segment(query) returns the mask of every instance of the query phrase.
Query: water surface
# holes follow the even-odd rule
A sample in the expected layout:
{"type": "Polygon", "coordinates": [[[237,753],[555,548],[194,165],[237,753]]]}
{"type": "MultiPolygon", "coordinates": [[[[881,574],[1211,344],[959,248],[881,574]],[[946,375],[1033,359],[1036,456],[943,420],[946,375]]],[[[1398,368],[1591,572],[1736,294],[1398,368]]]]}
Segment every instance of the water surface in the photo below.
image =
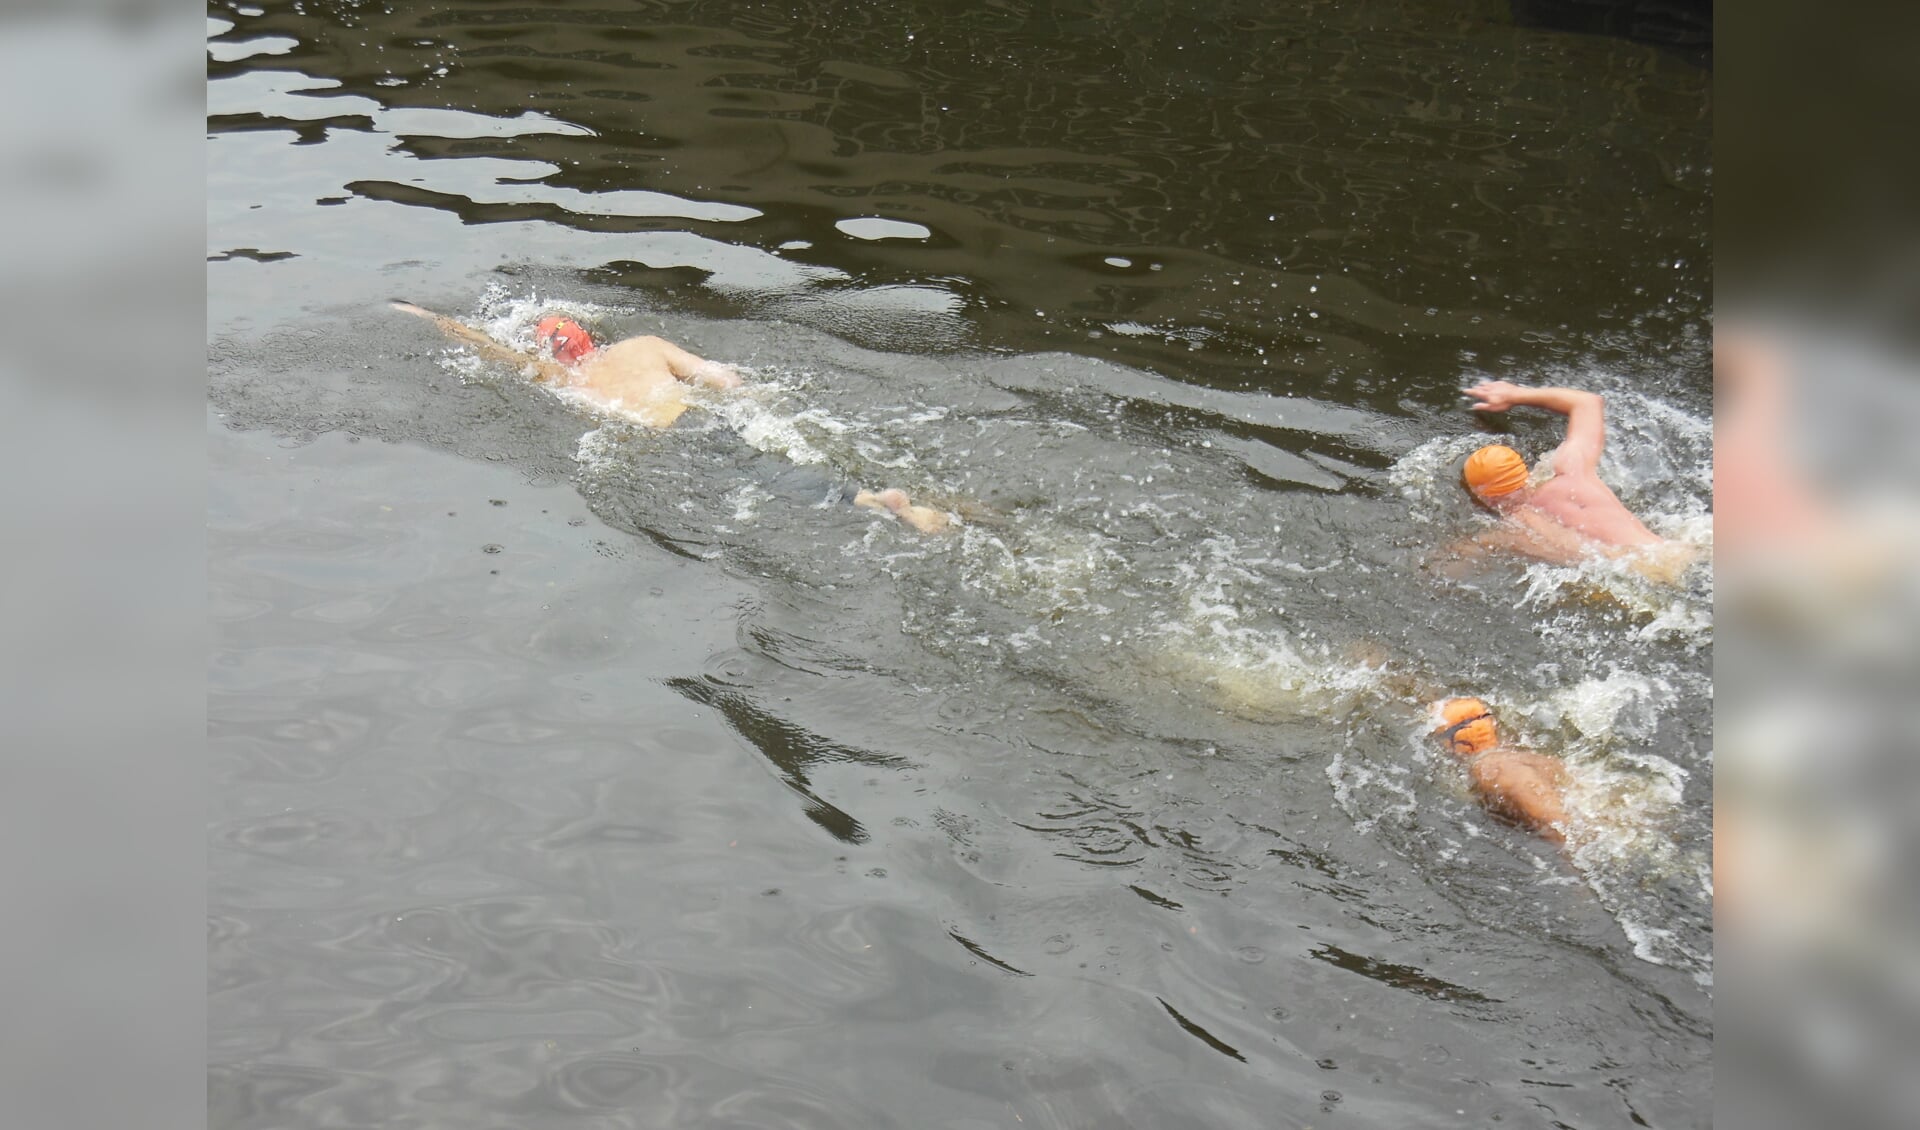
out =
{"type": "MultiPolygon", "coordinates": [[[[1451,476],[1482,435],[1455,390],[1483,376],[1589,385],[1610,395],[1609,481],[1663,533],[1708,538],[1709,78],[1699,59],[1658,46],[1516,25],[1504,4],[937,6],[460,3],[429,8],[304,2],[209,7],[210,601],[214,619],[210,1094],[215,1124],[768,1126],[1707,1125],[1710,1049],[1711,579],[1659,592],[1599,570],[1437,569],[1434,548],[1480,523],[1451,476]],[[382,302],[398,294],[514,338],[557,303],[606,335],[654,332],[748,369],[753,384],[658,434],[595,415],[451,348],[382,302]],[[1567,854],[1488,817],[1421,737],[1425,692],[1481,693],[1521,737],[1569,759],[1595,827],[1567,854]],[[957,536],[929,541],[836,501],[854,485],[899,485],[972,514],[957,536]]],[[[1533,456],[1558,434],[1538,413],[1492,425],[1533,456]]]]}

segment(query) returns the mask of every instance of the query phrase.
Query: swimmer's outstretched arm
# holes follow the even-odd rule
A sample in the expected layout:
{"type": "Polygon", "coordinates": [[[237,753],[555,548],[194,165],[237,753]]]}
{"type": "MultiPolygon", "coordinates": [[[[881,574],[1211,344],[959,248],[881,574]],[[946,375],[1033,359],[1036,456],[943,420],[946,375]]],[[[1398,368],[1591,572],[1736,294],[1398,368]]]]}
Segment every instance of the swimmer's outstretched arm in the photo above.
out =
{"type": "Polygon", "coordinates": [[[1474,411],[1501,412],[1516,406],[1540,407],[1567,416],[1566,434],[1561,444],[1550,457],[1556,474],[1570,475],[1593,471],[1597,466],[1605,444],[1604,401],[1600,395],[1589,391],[1560,387],[1525,387],[1502,381],[1487,381],[1461,391],[1476,400],[1474,411]]]}
{"type": "Polygon", "coordinates": [[[1397,657],[1384,645],[1373,639],[1363,638],[1347,645],[1343,652],[1346,660],[1366,668],[1372,673],[1373,681],[1380,691],[1391,699],[1433,701],[1447,697],[1447,689],[1428,678],[1397,657]]]}
{"type": "Polygon", "coordinates": [[[389,303],[393,308],[431,321],[449,337],[470,345],[485,358],[531,370],[535,380],[544,383],[566,383],[568,369],[558,362],[508,347],[479,330],[411,303],[396,300],[389,303]]]}
{"type": "Polygon", "coordinates": [[[1541,549],[1537,538],[1524,529],[1517,529],[1507,523],[1481,530],[1447,544],[1440,552],[1441,557],[1455,561],[1470,561],[1478,559],[1492,552],[1508,553],[1537,556],[1541,549]]]}

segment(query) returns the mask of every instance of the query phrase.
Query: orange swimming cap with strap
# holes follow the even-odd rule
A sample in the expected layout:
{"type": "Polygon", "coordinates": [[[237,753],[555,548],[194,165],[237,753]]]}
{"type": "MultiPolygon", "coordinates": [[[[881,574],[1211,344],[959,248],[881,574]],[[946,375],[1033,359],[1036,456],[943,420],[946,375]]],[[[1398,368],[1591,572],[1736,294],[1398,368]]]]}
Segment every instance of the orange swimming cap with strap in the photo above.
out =
{"type": "Polygon", "coordinates": [[[541,320],[536,329],[536,338],[543,345],[549,347],[554,358],[566,364],[574,364],[594,350],[595,345],[589,333],[574,320],[560,316],[550,316],[541,320]]]}
{"type": "Polygon", "coordinates": [[[1435,732],[1442,735],[1453,753],[1465,755],[1479,754],[1494,747],[1498,742],[1497,728],[1490,711],[1484,701],[1470,697],[1448,699],[1437,706],[1441,722],[1435,728],[1435,732]]]}
{"type": "Polygon", "coordinates": [[[1463,478],[1467,486],[1482,497],[1489,498],[1501,496],[1519,490],[1527,485],[1529,474],[1525,460],[1512,448],[1502,445],[1489,445],[1474,452],[1467,459],[1463,467],[1463,478]]]}

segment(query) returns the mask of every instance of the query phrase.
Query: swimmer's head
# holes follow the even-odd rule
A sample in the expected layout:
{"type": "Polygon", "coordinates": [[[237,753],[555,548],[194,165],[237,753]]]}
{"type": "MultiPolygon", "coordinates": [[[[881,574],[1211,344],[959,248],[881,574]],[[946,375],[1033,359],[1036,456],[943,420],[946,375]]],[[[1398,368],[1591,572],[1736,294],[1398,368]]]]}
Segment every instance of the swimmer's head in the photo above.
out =
{"type": "Polygon", "coordinates": [[[1462,469],[1463,481],[1472,494],[1481,502],[1492,505],[1513,497],[1528,485],[1529,473],[1525,460],[1512,448],[1498,444],[1481,447],[1467,458],[1462,469]]]}
{"type": "Polygon", "coordinates": [[[1450,752],[1462,756],[1476,755],[1493,748],[1499,742],[1496,724],[1486,703],[1478,698],[1461,697],[1446,700],[1435,705],[1436,721],[1433,732],[1443,738],[1450,752]]]}
{"type": "Polygon", "coordinates": [[[542,346],[549,348],[554,358],[566,364],[575,364],[596,348],[589,333],[574,320],[563,316],[548,316],[540,321],[536,328],[536,338],[542,346]]]}

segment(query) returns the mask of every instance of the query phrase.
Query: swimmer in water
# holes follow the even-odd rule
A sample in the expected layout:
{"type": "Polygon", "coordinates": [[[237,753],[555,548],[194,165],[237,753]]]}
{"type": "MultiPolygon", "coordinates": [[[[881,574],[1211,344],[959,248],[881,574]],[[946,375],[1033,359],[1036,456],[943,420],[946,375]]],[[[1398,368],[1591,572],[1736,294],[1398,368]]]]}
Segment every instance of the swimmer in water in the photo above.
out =
{"type": "Polygon", "coordinates": [[[1436,723],[1433,732],[1441,738],[1449,752],[1465,764],[1475,792],[1494,813],[1523,825],[1555,843],[1564,843],[1567,815],[1564,798],[1567,781],[1566,770],[1559,760],[1537,753],[1511,748],[1501,743],[1497,725],[1486,703],[1476,697],[1451,698],[1435,704],[1436,723]]]}
{"type": "Polygon", "coordinates": [[[928,506],[913,504],[906,492],[895,487],[877,492],[859,490],[852,500],[854,505],[890,515],[924,533],[941,533],[949,529],[954,521],[948,513],[928,506]]]}
{"type": "MultiPolygon", "coordinates": [[[[604,408],[654,428],[669,428],[691,405],[684,395],[689,386],[729,390],[742,385],[740,374],[730,366],[701,358],[664,339],[643,334],[601,346],[573,318],[555,315],[541,319],[534,332],[542,353],[529,353],[509,347],[481,331],[408,302],[394,300],[393,308],[434,322],[448,336],[471,345],[485,358],[518,366],[537,383],[577,391],[604,408]]],[[[952,518],[943,511],[913,503],[906,493],[896,488],[875,492],[860,490],[853,498],[854,505],[888,515],[924,533],[941,533],[951,527],[952,518]]]]}
{"type": "Polygon", "coordinates": [[[1490,445],[1473,452],[1463,465],[1463,481],[1474,498],[1503,519],[1500,526],[1457,544],[1454,549],[1468,553],[1495,548],[1555,564],[1569,565],[1598,556],[1625,560],[1632,569],[1651,580],[1673,584],[1697,555],[1696,547],[1662,538],[1650,530],[1622,504],[1596,472],[1605,443],[1603,400],[1597,393],[1568,388],[1519,386],[1503,381],[1487,381],[1462,391],[1475,400],[1474,411],[1501,412],[1516,406],[1541,407],[1568,417],[1563,441],[1544,461],[1553,474],[1538,486],[1531,485],[1528,467],[1519,453],[1504,445],[1490,445]]]}
{"type": "Polygon", "coordinates": [[[728,389],[740,386],[742,378],[729,366],[705,360],[659,337],[640,335],[600,347],[574,319],[552,315],[539,322],[535,333],[543,354],[531,354],[505,346],[483,332],[410,303],[394,302],[394,308],[432,321],[449,336],[474,346],[484,357],[522,366],[537,383],[577,390],[601,406],[657,428],[670,427],[690,406],[683,393],[688,386],[728,389]]]}

